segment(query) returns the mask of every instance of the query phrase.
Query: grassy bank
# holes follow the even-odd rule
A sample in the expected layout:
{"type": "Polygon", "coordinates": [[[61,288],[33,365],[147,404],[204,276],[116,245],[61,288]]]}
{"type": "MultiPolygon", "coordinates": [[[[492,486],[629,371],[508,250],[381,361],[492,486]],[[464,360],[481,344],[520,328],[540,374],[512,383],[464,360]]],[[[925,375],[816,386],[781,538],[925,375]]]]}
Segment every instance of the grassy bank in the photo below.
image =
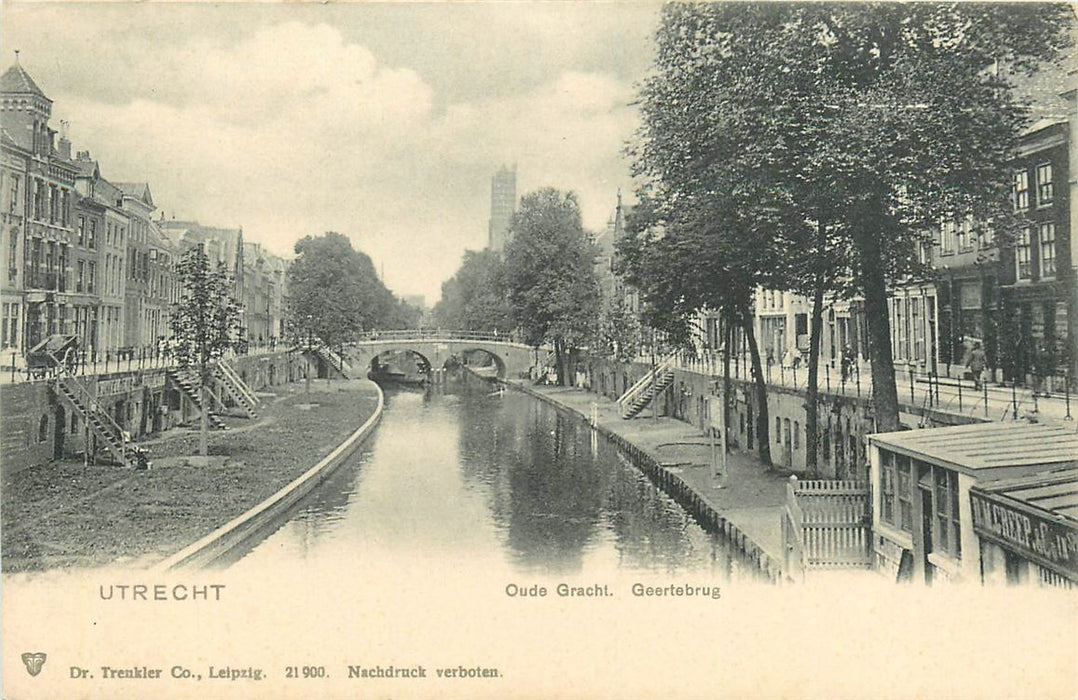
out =
{"type": "Polygon", "coordinates": [[[198,432],[180,428],[148,443],[154,467],[148,471],[60,462],[4,475],[2,490],[2,565],[5,572],[108,565],[148,565],[180,550],[265,499],[326,456],[372,414],[377,404],[376,390],[367,381],[316,381],[307,395],[303,384],[281,385],[263,397],[259,420],[229,419],[231,430],[211,432],[209,464],[193,465],[186,459],[197,451],[198,432]]]}

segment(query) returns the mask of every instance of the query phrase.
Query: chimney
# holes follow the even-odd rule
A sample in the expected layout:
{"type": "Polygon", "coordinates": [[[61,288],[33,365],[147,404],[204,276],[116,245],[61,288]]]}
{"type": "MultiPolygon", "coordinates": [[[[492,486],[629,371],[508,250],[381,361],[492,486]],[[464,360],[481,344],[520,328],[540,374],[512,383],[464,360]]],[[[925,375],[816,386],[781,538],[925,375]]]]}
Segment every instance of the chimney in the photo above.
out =
{"type": "Polygon", "coordinates": [[[58,146],[58,152],[61,158],[67,160],[71,160],[71,143],[68,137],[69,122],[66,120],[61,120],[61,128],[58,146]]]}

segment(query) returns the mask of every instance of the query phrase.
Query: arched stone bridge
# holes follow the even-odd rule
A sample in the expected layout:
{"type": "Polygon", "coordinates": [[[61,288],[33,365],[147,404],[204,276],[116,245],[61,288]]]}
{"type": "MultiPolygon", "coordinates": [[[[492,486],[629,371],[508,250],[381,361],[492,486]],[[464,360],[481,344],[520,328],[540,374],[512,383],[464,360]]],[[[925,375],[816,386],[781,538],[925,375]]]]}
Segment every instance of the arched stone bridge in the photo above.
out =
{"type": "Polygon", "coordinates": [[[527,373],[536,362],[544,359],[547,351],[516,342],[503,335],[469,331],[447,331],[422,329],[414,330],[372,332],[367,339],[346,345],[344,349],[346,362],[350,365],[355,376],[363,376],[371,369],[373,360],[384,353],[398,351],[410,351],[422,357],[432,369],[441,369],[452,356],[462,360],[465,353],[480,351],[492,357],[500,378],[515,378],[527,373]]]}

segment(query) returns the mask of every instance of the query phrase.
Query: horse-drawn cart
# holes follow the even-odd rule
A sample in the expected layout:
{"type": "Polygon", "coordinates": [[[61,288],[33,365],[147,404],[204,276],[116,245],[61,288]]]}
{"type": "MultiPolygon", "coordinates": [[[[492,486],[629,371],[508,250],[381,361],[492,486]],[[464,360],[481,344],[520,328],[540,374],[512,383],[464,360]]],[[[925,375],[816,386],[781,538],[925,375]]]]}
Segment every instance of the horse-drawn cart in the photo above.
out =
{"type": "Polygon", "coordinates": [[[57,373],[64,367],[70,372],[74,372],[78,365],[78,337],[73,335],[54,334],[49,336],[29,350],[27,354],[27,370],[32,378],[41,378],[57,373]]]}

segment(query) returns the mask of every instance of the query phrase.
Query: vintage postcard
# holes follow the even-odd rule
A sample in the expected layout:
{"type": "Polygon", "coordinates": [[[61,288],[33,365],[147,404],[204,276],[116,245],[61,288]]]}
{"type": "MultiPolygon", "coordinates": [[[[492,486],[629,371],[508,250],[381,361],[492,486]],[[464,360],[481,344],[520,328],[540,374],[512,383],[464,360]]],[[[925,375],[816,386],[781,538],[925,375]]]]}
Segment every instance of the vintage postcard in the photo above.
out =
{"type": "Polygon", "coordinates": [[[11,2],[0,8],[0,476],[3,699],[240,698],[1074,698],[1078,693],[1078,293],[1075,250],[1078,99],[1075,14],[1068,4],[523,2],[11,2]]]}

